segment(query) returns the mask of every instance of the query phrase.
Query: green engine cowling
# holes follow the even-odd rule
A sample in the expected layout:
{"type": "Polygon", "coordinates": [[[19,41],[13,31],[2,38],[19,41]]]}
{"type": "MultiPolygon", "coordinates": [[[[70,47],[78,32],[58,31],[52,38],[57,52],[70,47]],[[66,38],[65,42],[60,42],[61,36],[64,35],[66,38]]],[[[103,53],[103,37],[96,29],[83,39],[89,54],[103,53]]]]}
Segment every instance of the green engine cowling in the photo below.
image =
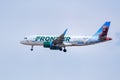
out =
{"type": "Polygon", "coordinates": [[[44,42],[43,45],[45,48],[50,48],[52,43],[50,42],[44,42]]]}
{"type": "Polygon", "coordinates": [[[44,42],[43,45],[43,47],[52,49],[53,50],[58,50],[59,48],[59,46],[54,46],[53,47],[52,42],[44,42]]]}

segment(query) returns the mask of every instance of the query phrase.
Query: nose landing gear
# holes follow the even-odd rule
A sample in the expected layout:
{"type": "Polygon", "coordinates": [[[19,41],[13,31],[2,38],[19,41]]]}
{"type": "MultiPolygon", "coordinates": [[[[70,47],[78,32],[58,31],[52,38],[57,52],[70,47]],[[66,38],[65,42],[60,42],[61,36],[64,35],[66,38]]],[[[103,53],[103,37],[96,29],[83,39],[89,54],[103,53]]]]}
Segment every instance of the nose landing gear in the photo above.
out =
{"type": "Polygon", "coordinates": [[[33,51],[33,45],[32,45],[30,50],[33,51]]]}

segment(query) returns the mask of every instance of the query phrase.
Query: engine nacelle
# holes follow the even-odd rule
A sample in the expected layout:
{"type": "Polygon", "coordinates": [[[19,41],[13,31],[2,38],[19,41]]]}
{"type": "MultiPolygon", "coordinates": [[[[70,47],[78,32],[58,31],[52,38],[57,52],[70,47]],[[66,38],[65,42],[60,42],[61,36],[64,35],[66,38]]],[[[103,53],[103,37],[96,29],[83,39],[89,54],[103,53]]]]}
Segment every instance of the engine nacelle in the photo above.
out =
{"type": "Polygon", "coordinates": [[[48,48],[50,48],[52,46],[52,42],[44,42],[43,45],[43,47],[48,48]]]}
{"type": "Polygon", "coordinates": [[[59,46],[55,46],[57,45],[53,46],[52,42],[44,42],[43,45],[44,48],[49,48],[53,50],[58,50],[59,48],[59,46]]]}

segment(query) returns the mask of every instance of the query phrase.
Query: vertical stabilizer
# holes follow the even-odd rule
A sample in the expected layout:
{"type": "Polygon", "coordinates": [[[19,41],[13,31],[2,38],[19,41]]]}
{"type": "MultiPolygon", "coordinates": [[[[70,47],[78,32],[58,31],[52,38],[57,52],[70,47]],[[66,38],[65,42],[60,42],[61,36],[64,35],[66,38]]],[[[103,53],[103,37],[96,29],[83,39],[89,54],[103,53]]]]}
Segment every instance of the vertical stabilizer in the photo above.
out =
{"type": "Polygon", "coordinates": [[[108,22],[105,22],[101,28],[92,36],[97,37],[100,39],[98,40],[102,40],[102,41],[106,39],[107,38],[107,34],[110,26],[110,21],[106,21],[108,22]]]}

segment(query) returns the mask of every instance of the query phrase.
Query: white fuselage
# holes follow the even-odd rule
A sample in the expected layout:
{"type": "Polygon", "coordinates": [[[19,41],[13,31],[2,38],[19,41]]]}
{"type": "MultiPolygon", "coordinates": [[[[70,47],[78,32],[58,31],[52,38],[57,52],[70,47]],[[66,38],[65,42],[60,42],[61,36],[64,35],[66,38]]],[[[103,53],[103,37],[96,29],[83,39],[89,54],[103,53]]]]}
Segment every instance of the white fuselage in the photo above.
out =
{"type": "MultiPolygon", "coordinates": [[[[99,37],[85,36],[65,36],[64,39],[63,44],[64,42],[65,46],[80,46],[89,45],[93,44],[98,43],[100,42],[98,38],[99,37]]],[[[33,36],[28,36],[24,38],[25,39],[20,42],[21,43],[25,45],[31,45],[38,46],[42,46],[44,42],[51,42],[57,38],[58,36],[43,35],[31,35],[33,36]]]]}
{"type": "Polygon", "coordinates": [[[33,46],[43,46],[45,48],[50,48],[52,50],[59,50],[64,52],[68,51],[66,49],[67,46],[82,46],[94,44],[107,41],[112,40],[112,38],[108,37],[107,36],[108,31],[110,26],[110,21],[106,21],[100,28],[93,36],[66,36],[66,33],[68,29],[65,30],[62,34],[58,36],[48,35],[34,35],[25,37],[24,40],[23,40],[19,43],[26,45],[31,45],[31,51],[33,51],[33,46]]]}

